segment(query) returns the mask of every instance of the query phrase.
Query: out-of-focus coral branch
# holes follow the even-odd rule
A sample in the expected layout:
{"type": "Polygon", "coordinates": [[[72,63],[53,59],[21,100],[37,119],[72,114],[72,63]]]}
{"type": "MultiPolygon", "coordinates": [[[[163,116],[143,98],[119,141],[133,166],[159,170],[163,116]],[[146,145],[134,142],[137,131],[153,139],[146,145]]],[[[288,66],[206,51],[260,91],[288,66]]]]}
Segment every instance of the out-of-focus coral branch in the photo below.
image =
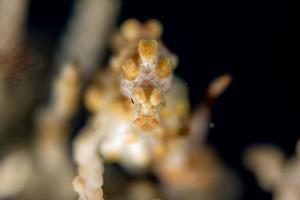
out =
{"type": "Polygon", "coordinates": [[[79,105],[81,87],[81,83],[79,66],[73,63],[65,63],[53,84],[50,102],[37,113],[35,120],[34,132],[35,139],[32,151],[25,154],[28,151],[23,151],[22,157],[18,156],[17,157],[8,156],[9,161],[5,161],[0,164],[0,178],[4,178],[0,184],[5,184],[10,183],[9,188],[12,188],[8,191],[6,186],[1,187],[0,191],[0,195],[7,195],[11,198],[26,200],[40,200],[38,199],[51,200],[57,199],[66,200],[71,200],[75,198],[75,194],[71,183],[74,176],[74,172],[70,157],[68,153],[68,146],[69,136],[71,129],[71,120],[75,113],[79,105]],[[31,166],[34,170],[31,175],[25,176],[23,172],[27,165],[31,166]],[[5,183],[6,176],[10,176],[11,180],[5,183]],[[13,174],[8,170],[9,166],[14,171],[13,174]],[[9,162],[11,157],[12,157],[14,162],[9,162]],[[28,156],[30,159],[25,160],[28,156]]]}
{"type": "Polygon", "coordinates": [[[238,181],[235,174],[230,171],[220,160],[215,151],[210,146],[203,144],[199,147],[190,148],[192,146],[187,138],[182,138],[169,141],[168,147],[165,153],[157,162],[155,169],[155,173],[160,181],[164,194],[169,199],[184,199],[188,196],[189,198],[194,200],[199,199],[207,200],[212,199],[235,199],[239,196],[238,189],[238,181]]]}
{"type": "Polygon", "coordinates": [[[199,104],[196,108],[191,117],[190,124],[190,136],[191,142],[198,146],[200,142],[204,140],[208,130],[207,130],[210,124],[211,112],[212,107],[216,99],[225,91],[232,81],[232,79],[231,75],[227,74],[223,74],[213,80],[208,87],[202,103],[199,104]]]}
{"type": "MultiPolygon", "coordinates": [[[[39,194],[51,199],[56,199],[69,200],[74,199],[75,192],[74,194],[71,184],[74,172],[68,152],[68,146],[69,136],[71,129],[71,120],[75,113],[79,105],[81,86],[80,73],[79,66],[73,63],[66,63],[62,67],[58,76],[54,81],[52,92],[52,97],[48,105],[41,110],[36,117],[35,132],[36,139],[34,153],[36,160],[37,168],[39,171],[39,180],[37,182],[41,181],[39,185],[44,194],[39,194]]],[[[43,197],[35,194],[36,198],[43,197]]]]}
{"type": "Polygon", "coordinates": [[[284,155],[282,151],[274,146],[268,145],[256,145],[249,148],[246,152],[244,157],[245,159],[245,163],[248,169],[253,172],[259,183],[262,188],[273,193],[273,198],[276,200],[296,200],[300,199],[300,167],[299,144],[299,140],[296,149],[296,155],[288,159],[284,155]]]}
{"type": "Polygon", "coordinates": [[[160,196],[158,189],[155,185],[155,184],[149,181],[145,180],[136,180],[138,181],[133,181],[129,186],[127,194],[127,199],[134,200],[146,200],[153,199],[151,200],[157,199],[161,199],[160,196]]]}
{"type": "Polygon", "coordinates": [[[165,195],[171,199],[182,199],[189,195],[189,199],[233,199],[238,196],[237,187],[238,182],[234,174],[224,166],[212,148],[205,144],[204,138],[208,131],[207,127],[209,126],[211,114],[211,110],[213,103],[216,99],[229,85],[232,79],[230,75],[225,74],[218,77],[212,81],[208,88],[203,101],[196,109],[188,122],[185,137],[179,138],[174,138],[169,140],[166,152],[158,161],[155,167],[155,171],[162,183],[164,189],[165,195]],[[218,191],[222,193],[222,197],[217,193],[213,191],[218,191]],[[227,182],[226,187],[220,186],[227,182]]]}
{"type": "MultiPolygon", "coordinates": [[[[28,57],[28,53],[24,51],[25,23],[27,15],[28,0],[0,0],[0,112],[0,137],[7,134],[7,130],[11,127],[13,123],[17,123],[28,109],[32,98],[30,91],[30,86],[27,81],[26,84],[14,84],[17,82],[18,76],[25,77],[25,70],[30,64],[28,57]]],[[[14,124],[15,128],[16,124],[14,124]]]]}
{"type": "Polygon", "coordinates": [[[98,65],[98,61],[103,58],[104,49],[107,44],[108,39],[108,35],[112,28],[115,23],[116,18],[118,14],[119,6],[120,3],[119,0],[77,0],[74,9],[72,18],[69,24],[65,34],[62,40],[61,48],[58,55],[57,62],[57,66],[60,66],[61,62],[67,59],[74,59],[82,64],[81,72],[82,70],[83,77],[87,77],[93,72],[93,68],[98,65]]]}
{"type": "Polygon", "coordinates": [[[249,148],[246,152],[244,157],[245,163],[248,169],[252,171],[255,175],[256,176],[261,187],[266,190],[271,190],[272,186],[273,187],[280,177],[284,162],[285,158],[284,153],[279,149],[274,146],[268,145],[259,145],[261,146],[256,145],[256,146],[249,148]]]}
{"type": "Polygon", "coordinates": [[[0,3],[0,39],[1,37],[0,44],[0,53],[6,52],[10,52],[12,50],[17,47],[23,38],[24,33],[23,32],[26,18],[27,10],[28,0],[1,0],[0,3]]]}
{"type": "Polygon", "coordinates": [[[33,175],[33,171],[32,160],[30,153],[25,149],[21,148],[7,154],[4,159],[1,159],[0,166],[0,199],[4,199],[9,198],[18,194],[22,192],[26,186],[28,179],[33,175]]]}
{"type": "Polygon", "coordinates": [[[52,97],[48,105],[44,108],[38,114],[36,118],[36,134],[37,140],[36,142],[38,147],[37,152],[39,154],[54,154],[51,156],[40,155],[40,159],[45,160],[40,163],[45,163],[46,166],[53,164],[50,158],[56,158],[55,153],[58,149],[62,150],[56,154],[58,156],[66,155],[66,147],[70,130],[70,121],[77,109],[79,105],[80,94],[81,86],[79,70],[79,66],[73,63],[68,63],[63,66],[58,77],[54,82],[52,90],[52,97]],[[48,160],[51,163],[47,164],[48,160]],[[63,149],[60,149],[62,145],[63,149]]]}

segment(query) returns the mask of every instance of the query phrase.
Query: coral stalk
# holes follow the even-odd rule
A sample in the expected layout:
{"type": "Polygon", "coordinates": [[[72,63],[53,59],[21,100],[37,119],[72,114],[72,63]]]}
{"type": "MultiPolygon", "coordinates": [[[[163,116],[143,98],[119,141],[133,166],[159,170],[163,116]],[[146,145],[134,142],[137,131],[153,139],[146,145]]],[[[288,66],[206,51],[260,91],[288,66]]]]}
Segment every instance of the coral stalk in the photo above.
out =
{"type": "Polygon", "coordinates": [[[116,18],[118,14],[119,6],[120,3],[119,0],[77,0],[74,7],[73,14],[72,18],[68,25],[66,32],[61,42],[61,48],[57,57],[57,66],[60,66],[63,61],[68,60],[75,60],[79,62],[82,66],[81,71],[83,75],[83,79],[89,77],[94,70],[94,67],[98,65],[99,60],[103,59],[104,48],[106,47],[108,39],[108,35],[112,28],[115,23],[116,18]]]}

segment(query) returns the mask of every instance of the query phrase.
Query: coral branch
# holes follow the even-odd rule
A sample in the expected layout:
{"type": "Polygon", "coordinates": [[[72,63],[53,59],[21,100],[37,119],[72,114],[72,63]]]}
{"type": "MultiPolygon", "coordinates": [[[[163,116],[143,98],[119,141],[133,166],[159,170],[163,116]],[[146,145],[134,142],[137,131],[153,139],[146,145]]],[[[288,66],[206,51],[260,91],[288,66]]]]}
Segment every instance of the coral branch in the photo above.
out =
{"type": "Polygon", "coordinates": [[[68,153],[68,144],[71,120],[75,113],[79,105],[81,85],[79,68],[80,67],[73,63],[66,63],[61,70],[56,80],[54,80],[52,91],[52,98],[49,104],[45,108],[41,109],[36,117],[36,122],[35,126],[36,130],[35,152],[37,164],[40,171],[40,178],[46,183],[52,180],[57,184],[46,190],[50,199],[60,199],[69,200],[74,198],[75,194],[72,189],[71,183],[74,173],[68,153]]]}
{"type": "Polygon", "coordinates": [[[248,169],[253,172],[257,179],[261,187],[266,190],[273,193],[273,198],[276,200],[296,200],[300,199],[300,167],[299,146],[296,146],[296,150],[295,155],[288,159],[284,156],[282,151],[278,148],[274,146],[268,145],[254,145],[247,150],[244,156],[245,163],[248,169]]]}
{"type": "Polygon", "coordinates": [[[232,80],[232,77],[228,74],[223,74],[212,81],[208,87],[203,102],[199,104],[193,113],[190,120],[190,136],[191,142],[197,146],[200,142],[204,140],[206,135],[207,135],[208,130],[207,130],[210,123],[211,113],[211,109],[215,101],[227,88],[230,84],[232,80]]]}
{"type": "Polygon", "coordinates": [[[25,149],[21,148],[19,149],[14,151],[8,154],[5,158],[1,160],[0,165],[0,199],[4,199],[12,197],[17,195],[22,192],[27,185],[28,181],[28,180],[33,174],[32,157],[31,159],[30,153],[25,149]]]}
{"type": "Polygon", "coordinates": [[[98,65],[98,61],[103,58],[104,47],[107,45],[108,34],[114,25],[119,8],[119,0],[78,0],[75,5],[72,18],[70,22],[66,31],[65,35],[62,40],[61,48],[58,55],[57,62],[57,66],[60,66],[62,61],[72,59],[76,60],[83,65],[81,71],[84,78],[90,77],[88,76],[93,72],[93,68],[98,65]]]}
{"type": "Polygon", "coordinates": [[[276,183],[280,177],[283,166],[284,161],[285,157],[282,151],[275,147],[270,145],[257,145],[248,149],[245,153],[244,159],[247,167],[250,170],[256,175],[259,181],[260,186],[264,189],[267,190],[271,190],[271,189],[276,183]]]}
{"type": "Polygon", "coordinates": [[[1,0],[0,3],[0,39],[1,37],[0,44],[0,55],[4,52],[10,52],[19,45],[23,37],[24,31],[23,33],[27,12],[27,6],[29,1],[27,0],[1,0]]]}

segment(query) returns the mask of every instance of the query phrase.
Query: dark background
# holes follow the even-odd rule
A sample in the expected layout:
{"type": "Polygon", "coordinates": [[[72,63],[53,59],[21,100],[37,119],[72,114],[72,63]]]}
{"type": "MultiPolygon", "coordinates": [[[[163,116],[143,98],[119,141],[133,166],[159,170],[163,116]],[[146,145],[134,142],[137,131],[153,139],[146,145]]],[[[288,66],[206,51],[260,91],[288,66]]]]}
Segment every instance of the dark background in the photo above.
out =
{"type": "MultiPolygon", "coordinates": [[[[214,146],[224,161],[237,172],[241,178],[243,186],[243,199],[270,199],[271,195],[260,190],[253,176],[245,170],[242,161],[242,153],[249,145],[259,142],[264,142],[278,145],[289,155],[293,155],[296,142],[299,137],[298,120],[296,108],[297,102],[294,95],[298,91],[296,74],[289,68],[293,66],[290,62],[291,52],[290,46],[292,42],[288,28],[288,6],[286,1],[269,1],[262,0],[242,1],[225,1],[221,0],[205,1],[174,1],[153,0],[149,1],[133,0],[123,1],[118,22],[119,24],[126,19],[132,17],[142,20],[157,18],[163,23],[165,29],[163,39],[169,48],[179,56],[180,60],[179,66],[175,72],[189,84],[191,101],[193,105],[201,101],[205,90],[210,81],[217,76],[225,72],[233,75],[234,80],[231,86],[218,100],[214,106],[212,120],[215,125],[210,131],[207,141],[214,146]]],[[[48,39],[42,44],[44,49],[54,48],[65,26],[71,11],[73,0],[68,0],[33,0],[30,7],[30,13],[28,34],[32,38],[48,39]]]]}

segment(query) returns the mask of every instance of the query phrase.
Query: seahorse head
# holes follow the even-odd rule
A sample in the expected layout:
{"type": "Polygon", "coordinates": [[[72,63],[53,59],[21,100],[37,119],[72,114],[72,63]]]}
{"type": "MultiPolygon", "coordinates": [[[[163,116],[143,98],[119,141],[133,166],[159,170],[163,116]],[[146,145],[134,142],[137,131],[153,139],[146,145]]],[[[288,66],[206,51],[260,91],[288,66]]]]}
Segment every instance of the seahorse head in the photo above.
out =
{"type": "Polygon", "coordinates": [[[124,61],[122,68],[120,85],[121,91],[124,95],[131,99],[132,103],[132,110],[133,122],[141,129],[147,131],[154,129],[160,125],[160,108],[165,104],[164,97],[172,85],[172,76],[176,63],[176,57],[168,51],[164,46],[155,40],[140,40],[135,54],[124,61]]]}

